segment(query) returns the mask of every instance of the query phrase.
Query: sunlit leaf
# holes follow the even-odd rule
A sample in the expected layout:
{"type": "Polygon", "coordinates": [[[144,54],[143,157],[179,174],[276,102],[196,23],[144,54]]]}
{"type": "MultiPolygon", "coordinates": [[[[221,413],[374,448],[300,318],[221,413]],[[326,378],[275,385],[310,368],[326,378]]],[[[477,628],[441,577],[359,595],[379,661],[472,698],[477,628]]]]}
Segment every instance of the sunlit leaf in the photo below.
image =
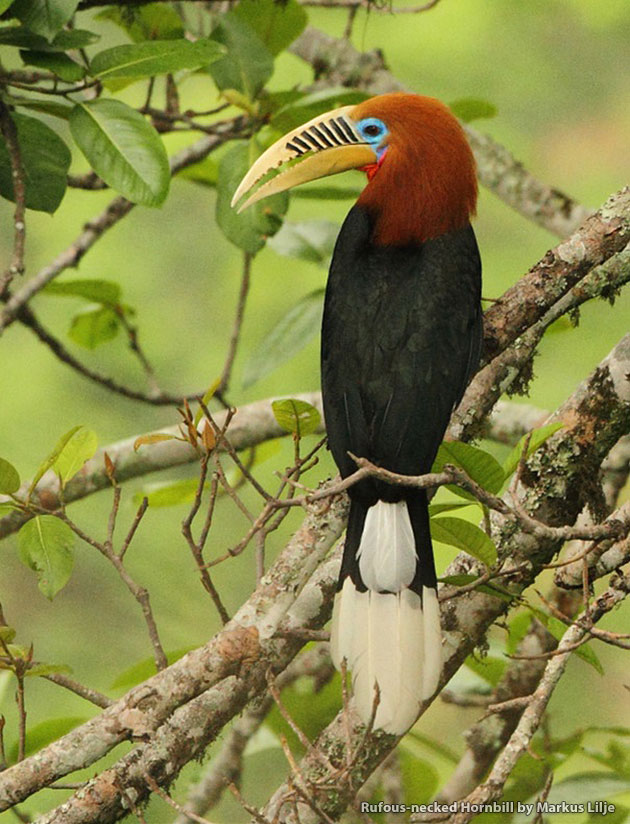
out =
{"type": "Polygon", "coordinates": [[[32,479],[29,490],[29,496],[33,491],[37,484],[42,477],[53,465],[55,461],[68,442],[83,426],[79,425],[73,427],[60,438],[53,449],[40,465],[32,479]]]}
{"type": "Polygon", "coordinates": [[[23,98],[15,105],[28,110],[44,113],[67,121],[73,109],[73,105],[69,103],[50,99],[36,99],[28,100],[23,98]]]}
{"type": "Polygon", "coordinates": [[[286,192],[270,197],[248,208],[239,215],[231,206],[231,200],[238,185],[245,174],[258,155],[255,144],[251,141],[237,145],[224,155],[220,164],[217,189],[216,212],[217,223],[227,238],[237,246],[247,252],[254,254],[262,248],[268,238],[277,232],[280,227],[288,206],[288,196],[286,192]]]}
{"type": "Polygon", "coordinates": [[[97,436],[92,430],[81,428],[69,439],[55,460],[53,467],[57,473],[63,486],[72,478],[95,453],[98,445],[97,436]]]}
{"type": "Polygon", "coordinates": [[[116,283],[112,281],[96,279],[76,279],[74,280],[55,280],[47,284],[41,291],[47,294],[62,296],[79,297],[89,301],[111,306],[119,304],[121,297],[121,287],[116,283]]]}
{"type": "Polygon", "coordinates": [[[178,39],[184,37],[184,29],[182,21],[175,9],[164,3],[150,3],[144,6],[134,7],[126,5],[122,8],[116,7],[110,7],[98,13],[97,18],[108,20],[115,23],[125,30],[133,41],[178,39]]]}
{"type": "Polygon", "coordinates": [[[225,50],[215,41],[207,39],[200,39],[194,42],[183,39],[162,41],[152,40],[140,43],[116,46],[97,53],[90,62],[90,74],[104,81],[113,78],[142,78],[174,72],[185,69],[194,69],[208,65],[222,56],[225,50]]]}
{"type": "MultiPolygon", "coordinates": [[[[56,210],[64,196],[67,184],[67,174],[71,159],[70,151],[61,138],[49,126],[37,119],[13,112],[11,115],[16,127],[25,184],[26,196],[25,200],[27,208],[52,213],[56,210]]],[[[15,201],[12,172],[9,153],[4,139],[0,137],[0,194],[9,200],[15,201]]]]}
{"type": "Polygon", "coordinates": [[[437,517],[430,520],[431,533],[433,540],[452,546],[464,551],[481,561],[487,566],[491,566],[497,561],[497,552],[494,544],[489,536],[474,524],[461,518],[437,517]]]}
{"type": "Polygon", "coordinates": [[[202,397],[201,402],[194,418],[194,424],[197,426],[205,414],[204,407],[207,407],[222,383],[222,377],[218,376],[210,385],[202,397]]]}
{"type": "Polygon", "coordinates": [[[527,448],[526,457],[530,456],[549,438],[565,425],[561,422],[555,422],[538,428],[521,438],[508,455],[503,464],[503,470],[507,479],[517,468],[521,459],[528,437],[529,443],[527,448]]]}
{"type": "Polygon", "coordinates": [[[314,433],[321,424],[321,416],[318,410],[308,402],[296,399],[273,400],[272,407],[274,416],[282,429],[299,437],[314,433]]]}
{"type": "Polygon", "coordinates": [[[287,312],[270,332],[256,347],[244,369],[243,386],[248,387],[272,372],[280,365],[292,357],[320,332],[324,289],[318,289],[305,296],[287,312]]]}
{"type": "Polygon", "coordinates": [[[18,532],[19,555],[22,562],[37,574],[39,590],[50,600],[65,586],[71,576],[74,560],[72,551],[75,541],[74,534],[68,525],[52,515],[35,516],[25,523],[18,532]]]}
{"type": "Polygon", "coordinates": [[[0,640],[6,644],[11,643],[14,639],[16,634],[15,629],[9,626],[5,625],[0,625],[0,640]]]}
{"type": "Polygon", "coordinates": [[[168,192],[170,181],[169,163],[164,146],[155,129],[136,111],[121,101],[110,99],[101,99],[77,104],[70,117],[70,126],[74,138],[94,170],[107,184],[133,202],[148,206],[158,206],[163,202],[168,192]]]}
{"type": "Polygon", "coordinates": [[[99,345],[113,339],[117,336],[120,325],[120,319],[118,315],[111,307],[98,304],[90,304],[73,317],[68,335],[74,342],[88,349],[94,349],[99,345]]]}
{"type": "Polygon", "coordinates": [[[10,462],[0,457],[0,493],[5,494],[14,494],[19,488],[21,483],[19,473],[10,462]]]}

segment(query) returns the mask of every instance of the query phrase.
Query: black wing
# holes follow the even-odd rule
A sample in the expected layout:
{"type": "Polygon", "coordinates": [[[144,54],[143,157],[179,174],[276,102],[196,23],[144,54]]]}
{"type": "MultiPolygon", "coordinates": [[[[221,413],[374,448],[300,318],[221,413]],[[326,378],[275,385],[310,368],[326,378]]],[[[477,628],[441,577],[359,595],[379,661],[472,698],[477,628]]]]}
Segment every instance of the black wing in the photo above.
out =
{"type": "MultiPolygon", "coordinates": [[[[429,472],[452,411],[478,364],[482,332],[480,304],[481,265],[474,233],[470,226],[413,247],[379,247],[370,243],[370,218],[360,207],[354,207],[346,218],[336,245],[327,288],[322,335],[322,392],[330,448],[343,477],[357,469],[347,451],[367,458],[390,470],[406,474],[429,472]]],[[[379,484],[377,496],[392,499],[403,494],[395,488],[379,484]]]]}

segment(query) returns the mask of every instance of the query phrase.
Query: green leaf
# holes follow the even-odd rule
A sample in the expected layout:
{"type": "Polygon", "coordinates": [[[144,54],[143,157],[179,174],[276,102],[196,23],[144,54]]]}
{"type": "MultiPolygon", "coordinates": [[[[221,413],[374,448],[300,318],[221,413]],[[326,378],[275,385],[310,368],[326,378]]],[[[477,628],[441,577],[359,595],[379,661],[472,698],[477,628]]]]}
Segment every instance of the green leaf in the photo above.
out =
{"type": "Polygon", "coordinates": [[[251,141],[236,145],[223,156],[219,169],[216,206],[216,221],[227,238],[234,244],[245,251],[254,254],[263,247],[267,239],[278,231],[288,207],[288,196],[286,192],[275,195],[253,205],[239,215],[231,206],[231,199],[239,183],[258,155],[257,146],[251,141]]]}
{"type": "MultiPolygon", "coordinates": [[[[309,678],[301,678],[293,684],[282,691],[281,698],[283,704],[299,728],[312,740],[332,721],[341,708],[341,682],[339,674],[335,674],[322,688],[314,691],[313,680],[309,678]]],[[[275,705],[264,724],[275,733],[286,737],[291,747],[302,749],[296,736],[275,705]]]]}
{"type": "Polygon", "coordinates": [[[13,513],[13,512],[20,511],[18,507],[14,503],[10,501],[4,501],[0,503],[0,518],[4,518],[4,517],[13,513]]]}
{"type": "Polygon", "coordinates": [[[29,496],[31,495],[37,484],[47,470],[51,468],[58,456],[62,451],[67,443],[83,426],[79,425],[72,428],[61,437],[51,452],[39,466],[31,482],[29,489],[29,496]]]}
{"type": "Polygon", "coordinates": [[[78,63],[65,54],[56,52],[24,51],[24,50],[19,53],[24,64],[51,71],[62,80],[71,83],[79,81],[85,76],[85,69],[78,63]]]}
{"type": "Polygon", "coordinates": [[[159,3],[150,3],[150,4],[136,8],[127,5],[122,8],[109,8],[104,10],[97,15],[98,19],[109,20],[123,28],[134,42],[138,42],[155,39],[162,40],[183,38],[184,34],[184,28],[181,19],[172,7],[159,3]]]}
{"type": "Polygon", "coordinates": [[[13,16],[17,17],[31,31],[44,37],[49,40],[67,23],[74,13],[80,0],[15,0],[11,8],[13,16]]]}
{"type": "Polygon", "coordinates": [[[15,0],[0,0],[0,14],[4,13],[11,5],[14,1],[15,0]]]}
{"type": "Polygon", "coordinates": [[[42,677],[53,674],[62,673],[71,673],[72,669],[68,665],[62,664],[52,664],[41,663],[33,666],[28,669],[25,674],[26,677],[42,677]]]}
{"type": "Polygon", "coordinates": [[[412,728],[407,735],[401,741],[399,746],[405,749],[413,741],[414,745],[419,744],[442,757],[452,765],[456,765],[460,759],[459,754],[442,741],[430,737],[421,732],[417,728],[412,728]]]}
{"type": "MultiPolygon", "coordinates": [[[[16,127],[25,184],[27,208],[52,213],[56,210],[64,196],[67,184],[67,173],[71,160],[70,151],[61,138],[49,127],[38,119],[15,113],[10,114],[16,127]]],[[[8,200],[15,201],[11,166],[9,154],[5,141],[0,138],[0,194],[8,200]]]]}
{"type": "Polygon", "coordinates": [[[50,43],[45,37],[34,33],[24,26],[11,26],[0,28],[0,45],[7,45],[36,51],[57,52],[62,52],[72,49],[83,48],[100,39],[99,35],[85,30],[75,29],[68,31],[60,31],[50,43]]]}
{"type": "Polygon", "coordinates": [[[492,118],[496,116],[497,112],[497,108],[491,103],[482,99],[470,98],[463,98],[450,102],[449,107],[454,114],[461,120],[466,123],[479,119],[492,118]]]}
{"type": "Polygon", "coordinates": [[[153,40],[135,44],[126,44],[107,49],[95,55],[90,64],[90,74],[104,81],[113,78],[144,78],[174,72],[185,69],[194,69],[208,65],[221,57],[225,51],[217,42],[207,39],[201,39],[194,42],[182,40],[153,40]]]}
{"type": "Polygon", "coordinates": [[[36,572],[40,591],[50,600],[65,586],[71,575],[74,561],[72,551],[75,541],[74,534],[68,525],[52,515],[35,516],[24,524],[18,532],[18,544],[20,558],[24,564],[36,572]]]}
{"type": "Polygon", "coordinates": [[[195,497],[199,482],[196,478],[188,479],[171,482],[158,482],[147,485],[140,491],[134,494],[134,502],[139,505],[146,496],[149,506],[156,507],[165,507],[191,503],[195,497]]]}
{"type": "Polygon", "coordinates": [[[5,494],[12,494],[18,491],[21,483],[19,474],[13,465],[5,459],[0,458],[0,493],[5,494]]]}
{"type": "Polygon", "coordinates": [[[276,55],[285,49],[296,39],[306,26],[308,18],[306,12],[296,0],[284,0],[280,4],[275,0],[242,0],[234,9],[234,15],[252,28],[272,55],[276,55]]]}
{"type": "MultiPolygon", "coordinates": [[[[491,493],[496,494],[501,490],[505,477],[502,467],[492,455],[485,451],[469,444],[457,441],[450,441],[441,443],[432,469],[433,473],[441,471],[445,464],[452,464],[463,469],[480,486],[491,493]]],[[[456,494],[469,500],[476,500],[472,494],[454,485],[448,485],[447,488],[456,494]]]]}
{"type": "Polygon", "coordinates": [[[340,106],[357,104],[369,98],[366,93],[340,87],[330,89],[324,89],[307,95],[301,96],[299,100],[290,102],[272,114],[270,122],[273,127],[284,133],[321,114],[340,106]]]}
{"type": "Polygon", "coordinates": [[[474,524],[460,518],[438,517],[430,520],[431,533],[433,540],[455,547],[482,561],[486,566],[490,567],[497,561],[497,553],[495,545],[487,534],[474,524]]]}
{"type": "Polygon", "coordinates": [[[299,438],[315,432],[321,424],[321,416],[318,410],[307,402],[297,399],[273,400],[272,405],[273,414],[281,428],[299,438]]]}
{"type": "Polygon", "coordinates": [[[555,422],[533,430],[529,434],[522,437],[508,455],[503,464],[503,470],[507,479],[517,468],[521,459],[528,437],[530,438],[526,456],[527,457],[531,456],[542,444],[556,432],[565,425],[561,422],[555,422]]]}
{"type": "Polygon", "coordinates": [[[218,376],[210,385],[202,397],[201,401],[194,417],[194,425],[197,426],[205,414],[204,407],[207,408],[210,402],[221,385],[222,381],[222,377],[218,376]]]}
{"type": "Polygon", "coordinates": [[[165,200],[171,180],[168,159],[164,146],[155,129],[136,111],[121,101],[109,99],[100,99],[76,105],[70,117],[70,126],[74,138],[94,170],[105,182],[132,202],[148,206],[158,206],[165,200]]]}
{"type": "Polygon", "coordinates": [[[89,301],[108,306],[115,306],[119,304],[121,299],[121,289],[120,285],[112,281],[100,279],[77,279],[73,280],[56,280],[46,284],[42,291],[47,294],[61,296],[79,297],[89,301]]]}
{"type": "Polygon", "coordinates": [[[115,338],[119,332],[120,324],[120,319],[118,315],[111,307],[98,304],[89,304],[86,308],[77,313],[72,320],[68,335],[74,342],[88,349],[94,349],[99,345],[115,338]]]}
{"type": "Polygon", "coordinates": [[[15,629],[6,625],[0,625],[0,641],[1,641],[7,644],[11,643],[14,640],[16,633],[15,629]]]}
{"type": "MultiPolygon", "coordinates": [[[[515,597],[513,594],[493,584],[479,584],[474,590],[491,596],[499,598],[507,603],[512,603],[515,597]]],[[[478,580],[480,576],[463,574],[456,574],[437,578],[439,582],[459,587],[466,586],[478,580]]]]}
{"type": "MultiPolygon", "coordinates": [[[[26,746],[25,755],[29,756],[51,743],[55,741],[89,719],[86,717],[65,717],[63,718],[52,718],[28,728],[28,734],[26,740],[26,746]]],[[[17,744],[10,748],[9,758],[12,763],[17,759],[18,751],[17,744]]]]}
{"type": "Polygon", "coordinates": [[[252,102],[258,95],[273,72],[274,64],[272,55],[252,28],[237,17],[235,13],[231,12],[221,17],[221,21],[213,33],[213,39],[225,46],[228,54],[211,65],[208,70],[220,90],[234,89],[243,94],[252,102]]]}
{"type": "Polygon", "coordinates": [[[209,187],[216,188],[218,180],[219,167],[215,160],[209,157],[199,162],[187,167],[178,173],[178,177],[186,179],[209,187]]]}
{"type": "MultiPolygon", "coordinates": [[[[111,685],[111,689],[128,689],[146,680],[156,673],[155,659],[152,657],[147,657],[120,673],[111,685]]],[[[190,646],[180,649],[166,652],[167,663],[170,665],[174,663],[195,647],[190,646]]]]}
{"type": "Polygon", "coordinates": [[[452,501],[447,503],[433,504],[429,504],[429,513],[431,517],[455,510],[459,510],[463,508],[476,505],[476,503],[465,501],[452,501]]]}
{"type": "Polygon", "coordinates": [[[269,242],[269,246],[278,254],[289,257],[302,259],[322,265],[326,263],[332,254],[339,230],[339,224],[326,220],[309,220],[301,222],[291,222],[285,221],[279,231],[269,242]]]}
{"type": "Polygon", "coordinates": [[[39,112],[63,119],[68,120],[74,105],[68,103],[55,100],[35,100],[28,100],[24,98],[17,99],[13,98],[13,101],[16,106],[30,110],[39,112]]]}
{"type": "Polygon", "coordinates": [[[465,665],[481,678],[494,687],[498,684],[505,671],[507,664],[506,660],[496,657],[488,655],[481,660],[471,655],[465,659],[465,665]]]}
{"type": "MultiPolygon", "coordinates": [[[[528,609],[533,613],[555,639],[560,641],[567,630],[567,626],[561,621],[555,617],[531,605],[527,604],[528,609]]],[[[594,668],[600,675],[604,675],[604,669],[597,655],[589,644],[583,644],[574,650],[575,654],[594,668]]]]}
{"type": "Polygon", "coordinates": [[[439,774],[434,765],[428,759],[419,757],[416,753],[410,752],[410,747],[400,748],[399,754],[400,770],[405,798],[412,799],[414,804],[427,804],[434,796],[440,782],[439,774]]]}
{"type": "Polygon", "coordinates": [[[95,453],[98,445],[97,436],[92,430],[81,428],[68,440],[55,460],[53,467],[60,477],[62,488],[72,478],[95,453]]]}
{"type": "Polygon", "coordinates": [[[247,388],[276,369],[281,364],[288,360],[307,344],[310,340],[318,334],[321,324],[324,289],[317,289],[304,297],[285,314],[272,330],[258,345],[245,366],[242,385],[247,388]]]}

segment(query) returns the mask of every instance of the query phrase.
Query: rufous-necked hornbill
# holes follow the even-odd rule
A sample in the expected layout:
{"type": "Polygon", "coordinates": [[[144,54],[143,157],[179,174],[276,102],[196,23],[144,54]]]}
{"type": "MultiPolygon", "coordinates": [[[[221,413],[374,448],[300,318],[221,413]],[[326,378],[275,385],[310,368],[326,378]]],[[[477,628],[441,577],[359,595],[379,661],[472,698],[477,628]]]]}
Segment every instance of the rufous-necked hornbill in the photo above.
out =
{"type": "MultiPolygon", "coordinates": [[[[246,175],[234,196],[233,205],[271,171],[295,161],[252,193],[241,209],[267,196],[320,177],[355,168],[367,172],[368,183],[345,220],[335,246],[326,292],[321,349],[323,403],[329,446],[343,478],[358,468],[350,453],[400,474],[417,475],[430,471],[450,417],[479,361],[482,330],[480,303],[481,264],[470,219],[475,210],[477,191],[474,159],[462,129],[448,108],[436,99],[394,92],[330,111],[293,130],[264,152],[246,175]]],[[[442,670],[441,633],[426,491],[388,483],[371,477],[349,487],[351,506],[331,633],[331,653],[338,669],[344,657],[352,673],[355,702],[361,718],[367,723],[373,710],[376,682],[380,693],[374,726],[402,735],[416,720],[421,702],[435,693],[442,670]]]]}

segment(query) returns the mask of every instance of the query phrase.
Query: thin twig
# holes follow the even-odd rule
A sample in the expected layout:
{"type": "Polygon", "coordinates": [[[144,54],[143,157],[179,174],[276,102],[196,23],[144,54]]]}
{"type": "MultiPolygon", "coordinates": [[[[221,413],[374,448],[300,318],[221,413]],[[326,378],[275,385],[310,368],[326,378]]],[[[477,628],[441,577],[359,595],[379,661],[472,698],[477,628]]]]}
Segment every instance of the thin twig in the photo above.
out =
{"type": "Polygon", "coordinates": [[[229,384],[232,370],[237,351],[247,298],[249,292],[250,282],[252,254],[244,251],[243,256],[241,283],[234,322],[229,344],[228,351],[222,373],[218,391],[222,393],[227,391],[229,384]]]}
{"type": "Polygon", "coordinates": [[[25,208],[26,190],[17,129],[7,105],[0,99],[0,130],[6,143],[10,161],[12,186],[15,200],[14,224],[14,237],[12,257],[9,266],[0,279],[0,298],[4,295],[7,288],[15,276],[23,274],[24,270],[25,238],[26,233],[25,214],[25,208]]]}

